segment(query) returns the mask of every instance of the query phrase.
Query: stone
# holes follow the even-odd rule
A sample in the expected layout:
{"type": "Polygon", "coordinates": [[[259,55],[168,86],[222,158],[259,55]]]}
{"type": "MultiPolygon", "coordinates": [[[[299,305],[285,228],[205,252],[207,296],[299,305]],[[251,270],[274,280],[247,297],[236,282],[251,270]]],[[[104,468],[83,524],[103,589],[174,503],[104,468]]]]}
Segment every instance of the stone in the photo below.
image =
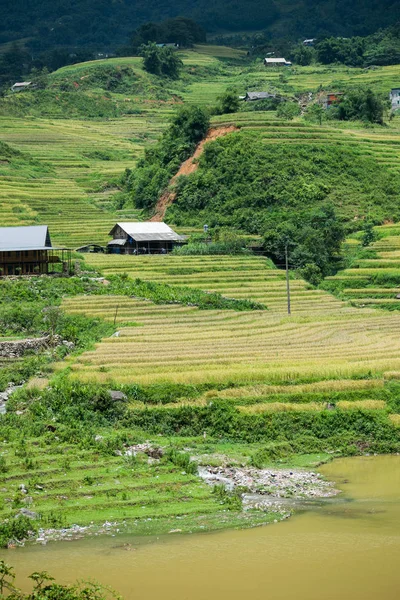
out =
{"type": "Polygon", "coordinates": [[[25,508],[21,508],[18,513],[20,515],[25,516],[31,519],[37,519],[38,516],[37,513],[36,513],[25,508]]]}
{"type": "Polygon", "coordinates": [[[123,401],[127,400],[127,397],[123,392],[114,390],[109,390],[109,394],[110,394],[112,400],[117,401],[123,401]]]}

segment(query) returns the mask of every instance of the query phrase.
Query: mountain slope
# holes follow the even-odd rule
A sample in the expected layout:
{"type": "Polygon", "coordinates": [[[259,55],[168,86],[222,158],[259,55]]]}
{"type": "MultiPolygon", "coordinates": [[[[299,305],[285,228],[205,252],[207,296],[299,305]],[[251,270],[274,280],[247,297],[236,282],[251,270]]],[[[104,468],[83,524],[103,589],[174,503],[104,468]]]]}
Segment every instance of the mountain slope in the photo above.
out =
{"type": "Polygon", "coordinates": [[[182,0],[168,0],[164,4],[154,0],[123,0],[110,2],[105,0],[43,0],[37,1],[25,0],[17,3],[7,3],[0,7],[0,42],[7,42],[15,39],[33,38],[35,49],[51,48],[58,45],[111,47],[125,42],[128,35],[140,25],[147,21],[160,21],[166,18],[182,15],[196,20],[209,31],[236,31],[269,29],[274,34],[285,37],[318,36],[328,34],[349,36],[356,34],[364,35],[375,31],[380,27],[388,26],[400,19],[400,3],[396,0],[337,0],[231,0],[227,2],[223,0],[194,0],[189,3],[182,0]]]}

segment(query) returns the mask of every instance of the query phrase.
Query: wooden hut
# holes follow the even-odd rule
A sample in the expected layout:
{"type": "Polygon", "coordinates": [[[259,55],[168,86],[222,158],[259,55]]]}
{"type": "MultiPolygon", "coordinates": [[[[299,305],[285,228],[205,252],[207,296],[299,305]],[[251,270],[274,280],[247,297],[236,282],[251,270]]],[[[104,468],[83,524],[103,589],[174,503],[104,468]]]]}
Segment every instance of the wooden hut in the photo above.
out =
{"type": "Polygon", "coordinates": [[[176,244],[181,244],[185,242],[185,238],[179,235],[163,222],[126,222],[122,223],[117,223],[109,233],[113,238],[108,244],[107,248],[109,253],[128,254],[158,254],[170,252],[176,244]]]}
{"type": "Polygon", "coordinates": [[[46,274],[53,271],[60,270],[69,271],[71,260],[71,251],[61,248],[54,248],[51,243],[49,231],[46,225],[38,226],[0,227],[0,276],[40,274],[46,274]],[[61,268],[55,268],[55,263],[62,263],[61,268]]]}

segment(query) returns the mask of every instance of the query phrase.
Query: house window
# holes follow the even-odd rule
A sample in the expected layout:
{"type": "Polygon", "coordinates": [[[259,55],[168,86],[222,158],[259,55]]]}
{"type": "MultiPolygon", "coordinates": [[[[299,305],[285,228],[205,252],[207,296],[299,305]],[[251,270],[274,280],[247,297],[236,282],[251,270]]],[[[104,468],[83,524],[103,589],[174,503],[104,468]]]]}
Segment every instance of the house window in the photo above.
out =
{"type": "Polygon", "coordinates": [[[27,257],[28,257],[29,252],[26,250],[24,252],[24,256],[27,257]]]}

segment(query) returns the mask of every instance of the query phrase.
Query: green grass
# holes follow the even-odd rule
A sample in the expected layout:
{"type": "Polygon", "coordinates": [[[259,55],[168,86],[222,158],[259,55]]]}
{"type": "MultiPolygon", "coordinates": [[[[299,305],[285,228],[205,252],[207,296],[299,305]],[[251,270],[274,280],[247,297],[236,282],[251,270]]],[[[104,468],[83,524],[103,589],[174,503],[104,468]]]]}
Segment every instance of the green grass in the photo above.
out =
{"type": "MultiPolygon", "coordinates": [[[[225,527],[248,526],[269,522],[280,517],[276,512],[243,514],[239,511],[230,511],[212,492],[212,487],[207,485],[196,475],[187,474],[166,458],[150,462],[145,454],[139,454],[133,458],[104,453],[105,444],[102,440],[87,450],[76,445],[57,443],[48,444],[44,438],[31,438],[2,445],[2,465],[0,499],[0,519],[7,519],[22,507],[37,513],[38,525],[46,529],[68,527],[74,524],[84,526],[101,527],[105,521],[116,521],[124,531],[133,531],[137,534],[165,533],[176,528],[183,532],[220,529],[225,527]],[[26,494],[20,492],[21,485],[27,490],[26,494]]],[[[253,446],[221,445],[217,452],[230,452],[233,462],[239,458],[248,462],[253,446]]],[[[297,459],[298,466],[309,467],[325,461],[329,456],[322,454],[306,456],[297,459]]],[[[203,440],[186,439],[194,452],[209,448],[203,440]]],[[[153,440],[155,445],[168,445],[170,440],[157,437],[153,440]]],[[[106,439],[110,432],[100,430],[106,439]]]]}
{"type": "MultiPolygon", "coordinates": [[[[301,67],[285,72],[289,83],[280,82],[281,72],[250,63],[236,64],[242,55],[240,51],[214,46],[203,46],[181,53],[185,66],[181,81],[158,80],[144,72],[138,57],[123,57],[68,66],[50,75],[49,86],[51,101],[34,102],[36,92],[5,97],[0,113],[0,131],[2,140],[33,158],[40,165],[34,170],[28,165],[15,170],[0,164],[0,205],[4,225],[42,223],[50,224],[54,244],[76,248],[89,242],[106,243],[111,226],[119,219],[141,219],[142,215],[133,209],[118,210],[119,180],[125,168],[133,168],[147,146],[154,142],[166,126],[168,118],[182,100],[207,105],[215,105],[216,98],[227,86],[234,85],[240,94],[250,89],[276,89],[289,95],[304,89],[315,91],[318,87],[341,87],[351,81],[366,81],[379,91],[387,91],[396,84],[400,73],[400,66],[385,67],[376,71],[364,71],[339,67],[301,67]],[[61,112],[57,109],[57,95],[62,105],[65,93],[73,94],[79,99],[82,95],[94,99],[105,96],[117,111],[114,116],[87,119],[84,112],[69,113],[67,104],[61,112]],[[117,73],[127,69],[115,91],[106,89],[108,73],[117,73]],[[11,119],[8,106],[16,102],[25,103],[11,119]],[[74,92],[62,92],[61,85],[73,86],[74,92]]],[[[257,131],[263,144],[338,144],[354,149],[399,173],[400,142],[398,118],[383,127],[364,128],[358,124],[325,124],[321,127],[300,120],[289,122],[278,119],[274,113],[241,112],[233,115],[213,117],[213,124],[237,123],[241,128],[257,131]]]]}

